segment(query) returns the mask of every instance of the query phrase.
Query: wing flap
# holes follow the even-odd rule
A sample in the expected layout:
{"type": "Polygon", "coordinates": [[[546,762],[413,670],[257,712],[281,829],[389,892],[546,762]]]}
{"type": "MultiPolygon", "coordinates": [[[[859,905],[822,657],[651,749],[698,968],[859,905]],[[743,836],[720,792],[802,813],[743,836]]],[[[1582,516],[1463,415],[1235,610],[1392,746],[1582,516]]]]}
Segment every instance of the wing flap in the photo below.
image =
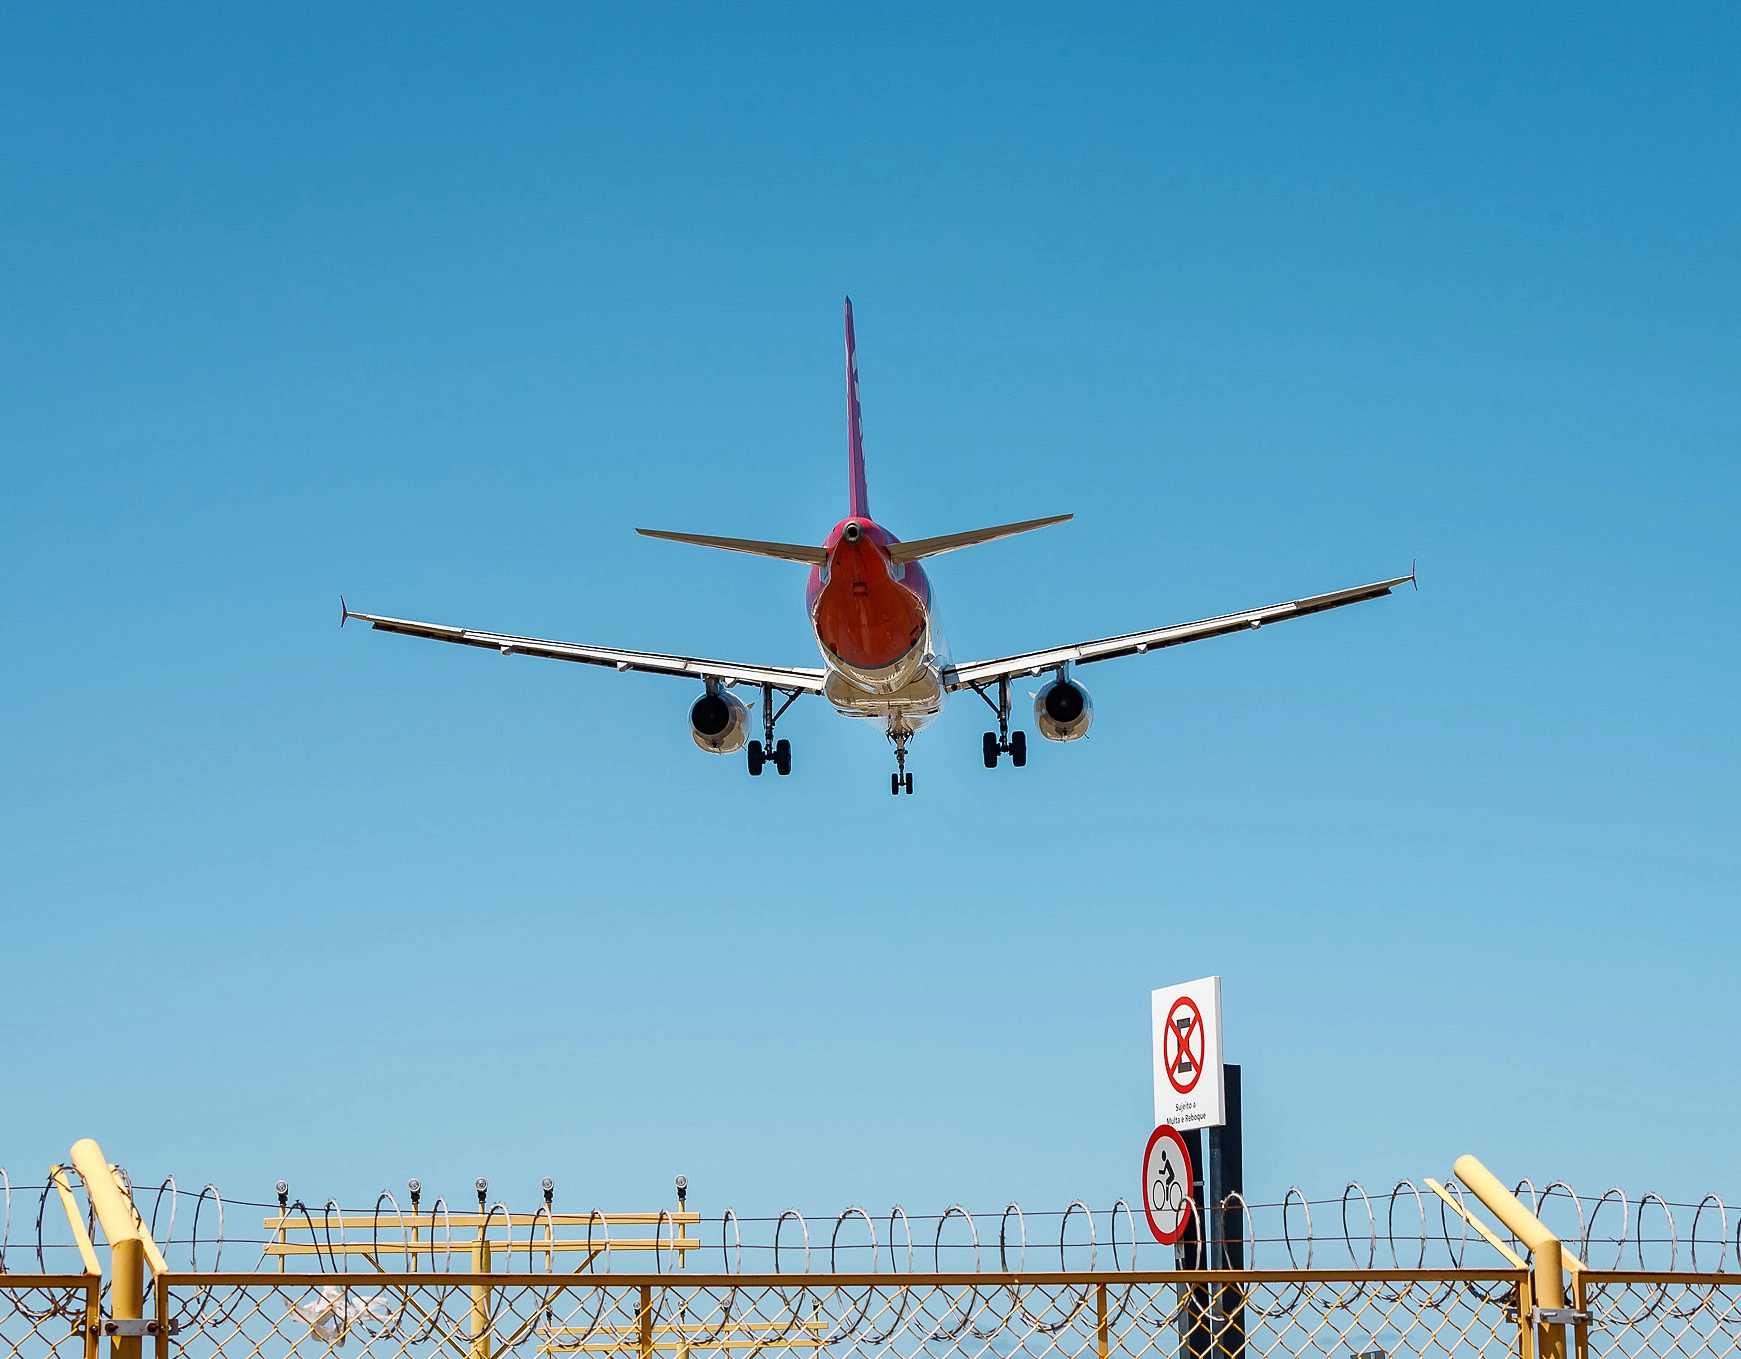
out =
{"type": "Polygon", "coordinates": [[[954,690],[1002,678],[1041,673],[1067,663],[1082,664],[1136,654],[1264,626],[1386,596],[1396,587],[1414,580],[1412,575],[1223,616],[953,667],[945,677],[946,688],[954,690]]]}

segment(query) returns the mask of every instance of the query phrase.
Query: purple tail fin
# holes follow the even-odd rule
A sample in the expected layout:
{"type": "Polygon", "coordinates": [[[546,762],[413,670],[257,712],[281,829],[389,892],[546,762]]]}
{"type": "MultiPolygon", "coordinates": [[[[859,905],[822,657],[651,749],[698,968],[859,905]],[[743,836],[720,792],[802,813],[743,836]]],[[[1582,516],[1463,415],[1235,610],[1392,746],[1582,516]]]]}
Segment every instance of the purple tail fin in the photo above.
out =
{"type": "Polygon", "coordinates": [[[845,302],[845,319],[850,491],[849,515],[856,518],[870,518],[866,483],[852,302],[847,298],[845,302]]]}

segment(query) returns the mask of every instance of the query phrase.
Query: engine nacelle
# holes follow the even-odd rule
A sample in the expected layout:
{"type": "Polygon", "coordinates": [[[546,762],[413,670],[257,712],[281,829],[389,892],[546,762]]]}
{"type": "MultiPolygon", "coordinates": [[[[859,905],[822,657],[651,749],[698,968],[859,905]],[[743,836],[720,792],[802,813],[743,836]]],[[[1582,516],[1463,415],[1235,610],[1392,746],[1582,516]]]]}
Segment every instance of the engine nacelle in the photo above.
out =
{"type": "Polygon", "coordinates": [[[1087,736],[1092,720],[1092,704],[1088,692],[1080,684],[1068,679],[1054,679],[1036,694],[1034,710],[1036,724],[1041,735],[1050,741],[1065,742],[1087,736]]]}
{"type": "Polygon", "coordinates": [[[689,722],[692,738],[699,747],[711,753],[728,754],[742,749],[746,744],[750,715],[745,704],[726,690],[703,695],[692,705],[689,714],[689,722]]]}

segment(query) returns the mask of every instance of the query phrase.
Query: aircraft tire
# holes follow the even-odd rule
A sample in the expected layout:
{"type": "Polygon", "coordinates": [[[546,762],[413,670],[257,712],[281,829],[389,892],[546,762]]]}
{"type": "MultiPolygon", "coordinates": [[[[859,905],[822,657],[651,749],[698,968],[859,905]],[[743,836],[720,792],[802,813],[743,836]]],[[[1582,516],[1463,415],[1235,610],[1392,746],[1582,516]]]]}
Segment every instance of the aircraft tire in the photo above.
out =
{"type": "Polygon", "coordinates": [[[752,740],[748,743],[747,750],[748,770],[751,776],[761,776],[766,758],[762,744],[759,740],[752,740]]]}
{"type": "Polygon", "coordinates": [[[790,775],[791,767],[791,751],[790,742],[784,738],[776,742],[774,757],[774,761],[777,772],[780,776],[790,775]]]}
{"type": "Polygon", "coordinates": [[[1017,731],[1012,734],[1010,740],[1010,753],[1013,766],[1018,768],[1025,767],[1027,752],[1025,732],[1017,731]]]}
{"type": "Polygon", "coordinates": [[[913,791],[913,774],[907,773],[904,778],[904,787],[906,794],[911,795],[913,791]]]}
{"type": "Polygon", "coordinates": [[[985,732],[982,743],[984,764],[987,769],[995,769],[997,765],[999,756],[998,741],[996,734],[991,732],[985,732]]]}
{"type": "Polygon", "coordinates": [[[898,773],[891,773],[891,795],[899,795],[900,791],[901,777],[898,773]]]}

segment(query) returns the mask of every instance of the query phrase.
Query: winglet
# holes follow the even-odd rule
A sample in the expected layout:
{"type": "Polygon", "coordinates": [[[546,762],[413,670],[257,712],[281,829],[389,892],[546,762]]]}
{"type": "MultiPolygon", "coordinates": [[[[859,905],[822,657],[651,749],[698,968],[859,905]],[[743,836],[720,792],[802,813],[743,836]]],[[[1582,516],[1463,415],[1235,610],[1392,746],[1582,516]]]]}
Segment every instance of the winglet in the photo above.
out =
{"type": "Polygon", "coordinates": [[[1411,574],[1409,578],[1416,592],[1418,592],[1418,581],[1416,578],[1416,566],[1419,559],[1411,559],[1411,574]]]}
{"type": "Polygon", "coordinates": [[[341,593],[341,629],[349,617],[347,606],[344,597],[341,593]]]}

